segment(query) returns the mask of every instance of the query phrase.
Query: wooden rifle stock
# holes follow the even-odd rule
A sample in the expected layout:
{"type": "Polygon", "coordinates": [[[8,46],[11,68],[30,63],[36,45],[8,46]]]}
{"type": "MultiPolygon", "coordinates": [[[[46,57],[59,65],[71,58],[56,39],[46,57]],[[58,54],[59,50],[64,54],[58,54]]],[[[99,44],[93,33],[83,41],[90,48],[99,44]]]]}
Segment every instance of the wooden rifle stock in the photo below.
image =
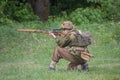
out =
{"type": "Polygon", "coordinates": [[[50,32],[57,36],[61,36],[64,35],[60,32],[54,31],[43,30],[39,30],[27,29],[18,29],[17,32],[21,32],[32,33],[38,33],[49,34],[50,32]]]}

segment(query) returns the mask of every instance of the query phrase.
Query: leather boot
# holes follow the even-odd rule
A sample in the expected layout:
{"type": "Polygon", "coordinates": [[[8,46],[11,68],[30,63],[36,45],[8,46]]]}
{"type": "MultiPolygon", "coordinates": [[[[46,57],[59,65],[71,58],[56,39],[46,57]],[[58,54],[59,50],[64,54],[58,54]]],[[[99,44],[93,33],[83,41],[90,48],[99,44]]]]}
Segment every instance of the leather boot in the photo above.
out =
{"type": "Polygon", "coordinates": [[[55,61],[51,61],[51,63],[48,69],[49,70],[55,70],[56,64],[56,62],[55,61]]]}
{"type": "Polygon", "coordinates": [[[83,71],[89,71],[88,65],[89,64],[85,63],[81,65],[83,71]]]}

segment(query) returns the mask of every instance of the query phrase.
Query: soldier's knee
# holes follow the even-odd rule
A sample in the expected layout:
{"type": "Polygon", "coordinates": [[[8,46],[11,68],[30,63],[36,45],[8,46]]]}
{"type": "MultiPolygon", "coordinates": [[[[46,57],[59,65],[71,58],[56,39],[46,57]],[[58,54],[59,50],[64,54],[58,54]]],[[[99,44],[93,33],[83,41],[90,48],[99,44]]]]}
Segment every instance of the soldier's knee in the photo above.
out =
{"type": "Polygon", "coordinates": [[[58,51],[60,51],[64,49],[58,46],[56,49],[58,51]]]}

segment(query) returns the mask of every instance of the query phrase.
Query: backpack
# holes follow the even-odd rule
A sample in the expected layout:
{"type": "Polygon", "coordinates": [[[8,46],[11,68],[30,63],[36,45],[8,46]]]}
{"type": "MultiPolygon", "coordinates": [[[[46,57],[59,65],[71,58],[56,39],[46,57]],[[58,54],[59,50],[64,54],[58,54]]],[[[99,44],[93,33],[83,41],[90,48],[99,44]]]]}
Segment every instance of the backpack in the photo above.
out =
{"type": "Polygon", "coordinates": [[[75,35],[77,38],[78,42],[78,46],[82,46],[82,47],[90,45],[92,41],[91,40],[91,33],[89,32],[81,32],[79,29],[78,31],[75,35]]]}

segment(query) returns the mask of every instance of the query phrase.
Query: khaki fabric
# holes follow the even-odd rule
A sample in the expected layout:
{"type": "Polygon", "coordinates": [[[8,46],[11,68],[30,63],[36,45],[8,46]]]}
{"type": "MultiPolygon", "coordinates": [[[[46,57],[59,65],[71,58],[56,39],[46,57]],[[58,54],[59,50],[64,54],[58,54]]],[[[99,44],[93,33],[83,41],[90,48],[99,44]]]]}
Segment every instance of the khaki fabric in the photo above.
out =
{"type": "Polygon", "coordinates": [[[79,57],[81,56],[76,56],[76,57],[69,53],[69,50],[66,48],[57,47],[54,52],[52,56],[52,60],[56,62],[59,62],[60,59],[64,59],[70,62],[69,66],[68,64],[68,69],[76,69],[77,67],[77,65],[86,63],[87,62],[79,57]]]}
{"type": "Polygon", "coordinates": [[[87,48],[77,47],[70,47],[72,48],[68,49],[70,54],[72,54],[74,56],[80,56],[80,58],[86,61],[91,61],[89,60],[93,57],[92,56],[89,52],[87,48]]]}
{"type": "Polygon", "coordinates": [[[90,61],[92,57],[93,56],[89,53],[84,51],[81,51],[80,57],[85,60],[88,61],[90,61]]]}

